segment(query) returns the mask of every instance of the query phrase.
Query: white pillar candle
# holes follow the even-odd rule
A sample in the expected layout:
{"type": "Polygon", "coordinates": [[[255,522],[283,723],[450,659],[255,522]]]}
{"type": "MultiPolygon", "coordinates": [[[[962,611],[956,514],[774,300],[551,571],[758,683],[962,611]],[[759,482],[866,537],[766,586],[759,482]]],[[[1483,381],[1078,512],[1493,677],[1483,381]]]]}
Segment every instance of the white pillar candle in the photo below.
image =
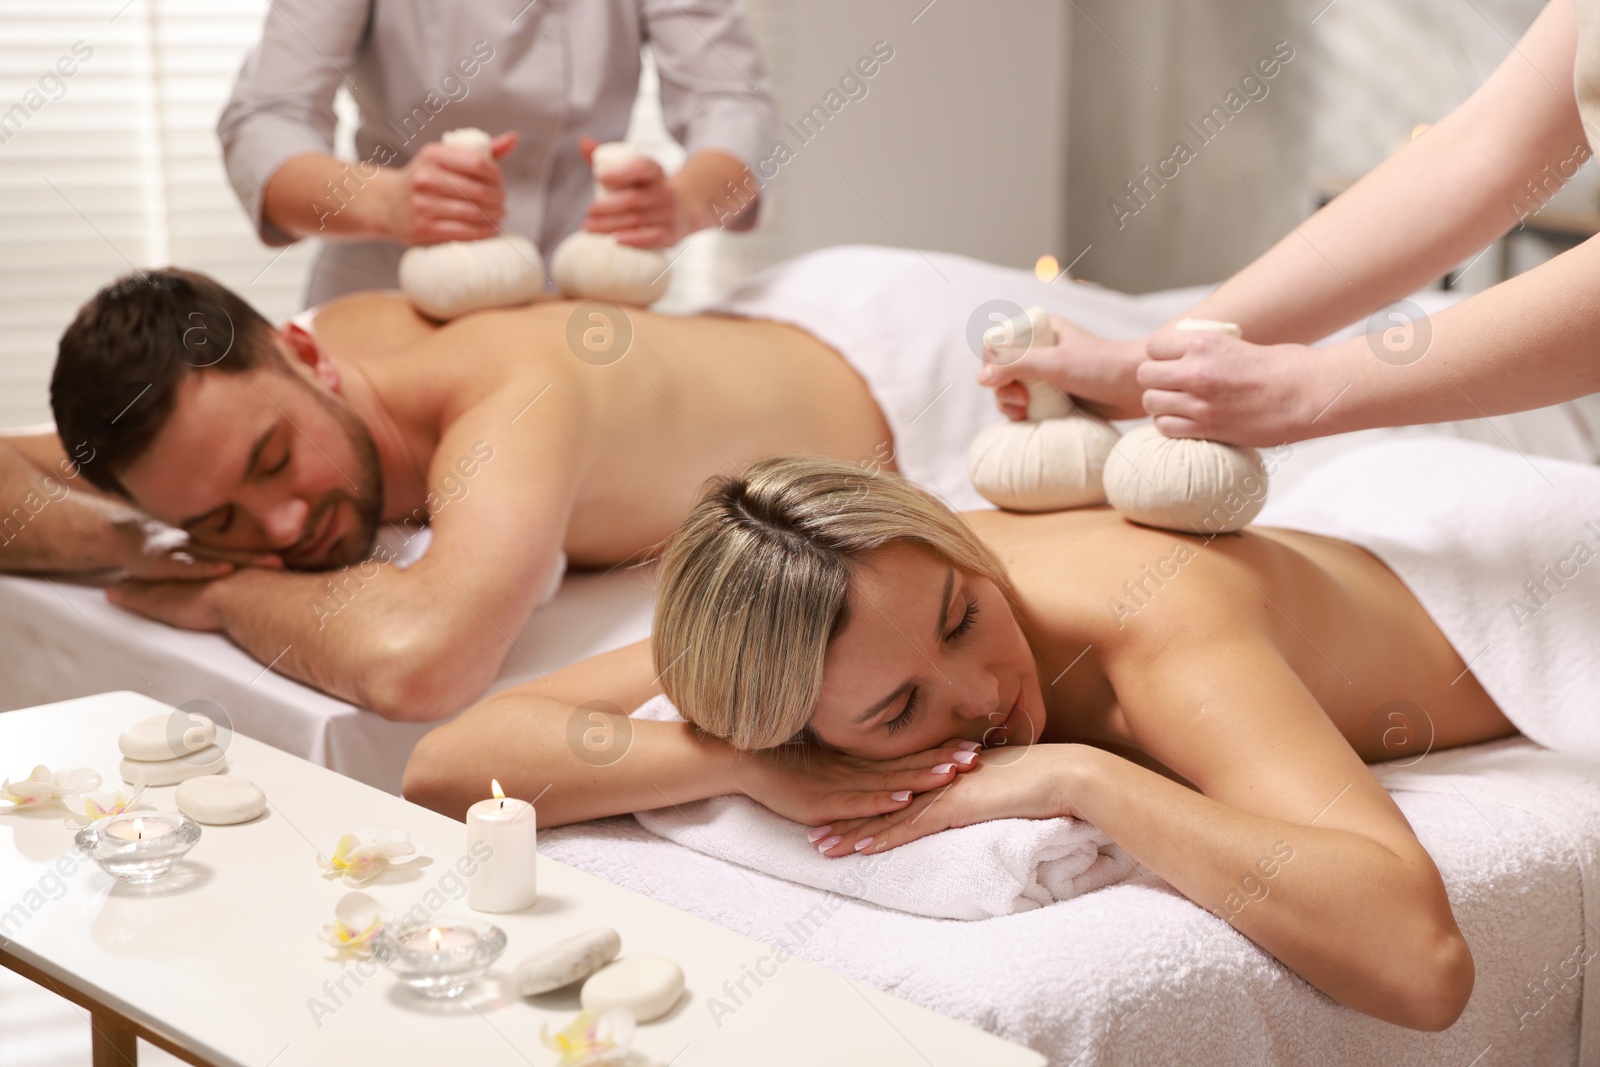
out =
{"type": "Polygon", "coordinates": [[[478,867],[468,878],[468,906],[477,911],[500,913],[518,911],[532,906],[537,900],[536,877],[536,811],[528,801],[505,797],[496,780],[492,785],[495,796],[472,805],[467,814],[468,854],[477,859],[478,867]]]}

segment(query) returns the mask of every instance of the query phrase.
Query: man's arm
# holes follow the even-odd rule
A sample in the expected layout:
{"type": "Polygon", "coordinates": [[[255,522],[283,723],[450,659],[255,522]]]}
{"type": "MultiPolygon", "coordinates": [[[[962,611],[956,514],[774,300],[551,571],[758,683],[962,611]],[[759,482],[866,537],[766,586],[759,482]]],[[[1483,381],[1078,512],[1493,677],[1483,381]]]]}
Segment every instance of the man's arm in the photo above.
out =
{"type": "MultiPolygon", "coordinates": [[[[579,481],[585,474],[590,417],[567,361],[549,360],[539,380],[528,374],[526,394],[501,388],[470,401],[450,421],[429,464],[427,512],[405,519],[404,528],[414,531],[428,518],[434,534],[426,556],[403,571],[378,557],[337,571],[312,573],[241,572],[196,591],[168,585],[123,585],[107,592],[114,602],[182,627],[223,630],[251,655],[281,672],[395,720],[430,721],[453,714],[484,692],[554,574],[579,481]]],[[[503,367],[508,348],[526,364],[513,313],[485,312],[453,322],[422,343],[438,363],[473,361],[503,367]]],[[[539,668],[535,653],[520,649],[509,653],[539,668]]]]}
{"type": "MultiPolygon", "coordinates": [[[[196,559],[179,532],[164,528],[135,509],[88,486],[76,461],[69,458],[53,430],[7,435],[0,442],[0,572],[66,572],[120,569],[152,578],[203,580],[233,571],[232,563],[212,558],[196,559]]],[[[92,450],[81,458],[92,460],[92,450]]]]}

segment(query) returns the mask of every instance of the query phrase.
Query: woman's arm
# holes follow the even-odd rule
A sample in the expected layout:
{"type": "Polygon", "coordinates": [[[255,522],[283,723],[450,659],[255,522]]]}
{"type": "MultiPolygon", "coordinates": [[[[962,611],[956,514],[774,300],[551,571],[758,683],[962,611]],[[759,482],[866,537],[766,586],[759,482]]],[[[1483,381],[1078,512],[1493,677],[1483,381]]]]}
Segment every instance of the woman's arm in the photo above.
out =
{"type": "Polygon", "coordinates": [[[1141,748],[1196,786],[1199,792],[1109,753],[1082,745],[1045,745],[1021,752],[985,753],[976,772],[949,790],[927,794],[903,811],[848,828],[833,855],[847,855],[862,837],[872,837],[872,853],[943,828],[994,818],[1072,815],[1086,819],[1193,901],[1222,918],[1333,999],[1380,1019],[1424,1031],[1447,1028],[1464,1009],[1473,987],[1473,964],[1436,868],[1399,812],[1264,633],[1208,631],[1189,617],[1160,628],[1143,624],[1136,639],[1102,645],[1108,675],[1141,748]]]}
{"type": "Polygon", "coordinates": [[[627,713],[660,692],[647,641],[577,663],[538,681],[495,695],[424,737],[413,752],[404,775],[403,793],[409,799],[459,819],[471,803],[489,795],[490,778],[498,779],[508,795],[537,800],[542,827],[670,806],[723,795],[745,794],[790,818],[807,824],[877,814],[906,807],[915,792],[946,784],[967,768],[953,760],[956,743],[898,760],[870,763],[807,746],[796,752],[743,753],[686,725],[626,719],[627,713]],[[953,765],[951,770],[935,773],[933,767],[953,765]]]}
{"type": "MultiPolygon", "coordinates": [[[[1175,610],[1153,620],[1106,658],[1107,673],[1141,748],[1193,783],[1203,796],[1110,756],[1085,760],[1066,776],[1064,791],[1085,817],[1193,900],[1223,913],[1236,928],[1331,997],[1375,1017],[1418,1029],[1445,1029],[1459,1016],[1471,994],[1474,968],[1437,869],[1391,798],[1376,781],[1266,634],[1252,622],[1207,627],[1184,622],[1175,610]],[[1291,850],[1259,902],[1234,907],[1281,843],[1291,850]]],[[[1219,617],[1247,619],[1261,604],[1228,603],[1219,596],[1219,617]]]]}

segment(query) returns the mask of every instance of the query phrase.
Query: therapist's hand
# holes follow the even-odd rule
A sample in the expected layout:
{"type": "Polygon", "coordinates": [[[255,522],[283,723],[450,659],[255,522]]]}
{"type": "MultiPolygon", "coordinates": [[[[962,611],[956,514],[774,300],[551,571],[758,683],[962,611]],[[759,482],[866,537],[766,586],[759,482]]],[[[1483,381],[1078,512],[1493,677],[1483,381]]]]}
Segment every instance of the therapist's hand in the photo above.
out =
{"type": "MultiPolygon", "coordinates": [[[[642,157],[607,172],[599,181],[609,192],[590,203],[584,226],[588,231],[614,234],[620,244],[644,248],[664,248],[675,244],[693,230],[687,209],[673,184],[656,161],[642,157]]],[[[579,142],[585,158],[591,161],[597,141],[586,136],[579,142]]]]}
{"type": "Polygon", "coordinates": [[[492,160],[467,147],[434,142],[424,145],[405,166],[387,171],[384,214],[386,236],[404,245],[426,245],[449,241],[480,240],[495,236],[506,212],[502,172],[497,162],[514,149],[519,135],[508,131],[491,141],[492,160]]]}
{"type": "Polygon", "coordinates": [[[1020,356],[1010,353],[999,357],[987,352],[977,381],[996,390],[996,401],[1002,412],[1012,419],[1025,418],[1029,395],[1023,382],[1044,379],[1066,393],[1090,413],[1109,418],[1139,418],[1145,414],[1140,402],[1140,390],[1134,376],[1145,359],[1144,340],[1111,341],[1082,329],[1062,317],[1049,316],[1058,338],[1054,346],[1035,345],[1020,356]],[[1005,358],[1005,363],[990,361],[1005,358]]]}
{"type": "Polygon", "coordinates": [[[1145,347],[1150,358],[1139,366],[1136,374],[1145,410],[1154,417],[1155,424],[1166,436],[1200,438],[1238,445],[1271,446],[1334,432],[1334,425],[1318,426],[1319,416],[1333,403],[1346,383],[1339,380],[1333,350],[1296,344],[1256,345],[1223,334],[1165,330],[1151,336],[1145,347]]]}

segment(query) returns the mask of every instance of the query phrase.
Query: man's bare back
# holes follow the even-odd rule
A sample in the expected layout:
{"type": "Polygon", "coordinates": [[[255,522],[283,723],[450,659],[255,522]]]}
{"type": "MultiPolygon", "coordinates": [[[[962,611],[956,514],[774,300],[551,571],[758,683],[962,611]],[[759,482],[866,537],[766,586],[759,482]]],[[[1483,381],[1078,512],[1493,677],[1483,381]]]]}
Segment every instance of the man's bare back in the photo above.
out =
{"type": "MultiPolygon", "coordinates": [[[[509,434],[535,426],[548,406],[583,413],[566,450],[550,457],[548,470],[572,466],[582,470],[563,545],[574,565],[605,565],[645,552],[672,531],[705,477],[778,454],[808,453],[883,465],[892,451],[891,432],[861,379],[837,353],[803,331],[778,323],[711,316],[672,316],[604,306],[586,317],[583,305],[562,300],[475,315],[442,328],[421,317],[398,294],[364,293],[332,302],[317,310],[311,329],[315,340],[336,362],[359,368],[400,424],[412,453],[431,455],[453,418],[497,392],[526,407],[511,424],[485,427],[485,433],[509,434]],[[585,348],[580,337],[588,330],[601,331],[612,343],[585,348]],[[631,341],[619,356],[614,342],[621,331],[631,332],[631,341]],[[463,351],[454,338],[463,334],[472,339],[463,351]]],[[[401,519],[422,501],[398,496],[385,503],[386,518],[401,519]]]]}

